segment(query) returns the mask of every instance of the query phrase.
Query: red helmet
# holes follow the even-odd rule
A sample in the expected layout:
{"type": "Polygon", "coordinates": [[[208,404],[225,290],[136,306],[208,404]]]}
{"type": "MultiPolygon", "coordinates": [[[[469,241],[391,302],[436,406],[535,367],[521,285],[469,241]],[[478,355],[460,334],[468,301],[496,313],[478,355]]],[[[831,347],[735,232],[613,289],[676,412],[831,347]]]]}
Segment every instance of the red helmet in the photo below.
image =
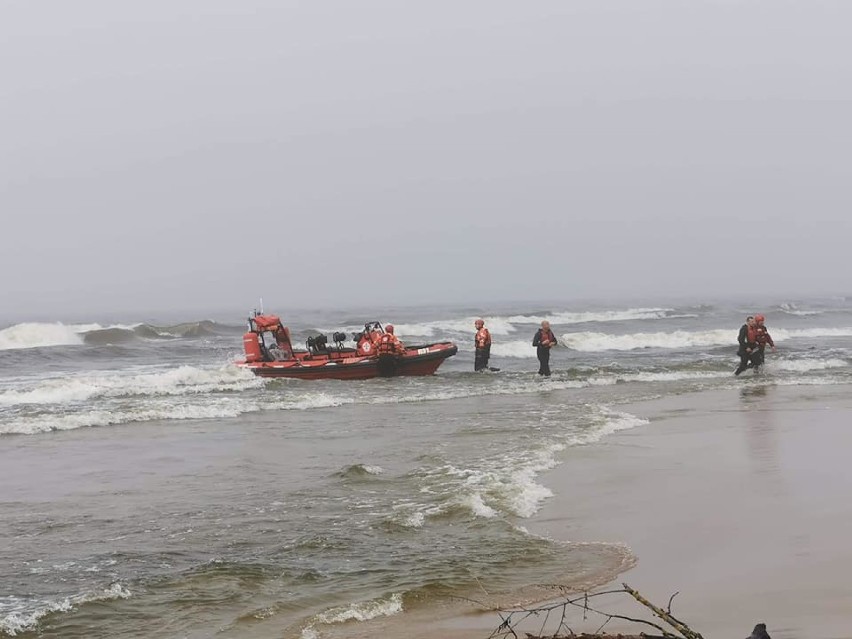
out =
{"type": "Polygon", "coordinates": [[[764,315],[760,314],[756,314],[754,318],[756,322],[761,323],[765,321],[765,319],[764,315]]]}
{"type": "Polygon", "coordinates": [[[484,325],[484,321],[481,319],[477,319],[475,322],[476,329],[477,328],[482,328],[484,325]]]}
{"type": "Polygon", "coordinates": [[[388,333],[393,334],[394,332],[394,326],[391,324],[387,324],[385,327],[385,331],[388,333]]]}

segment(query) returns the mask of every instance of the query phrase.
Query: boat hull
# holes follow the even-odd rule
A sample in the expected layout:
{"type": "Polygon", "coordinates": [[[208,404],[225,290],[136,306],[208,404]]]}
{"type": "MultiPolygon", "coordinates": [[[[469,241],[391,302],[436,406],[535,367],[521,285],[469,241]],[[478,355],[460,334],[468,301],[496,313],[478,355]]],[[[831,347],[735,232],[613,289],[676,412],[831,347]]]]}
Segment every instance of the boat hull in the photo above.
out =
{"type": "Polygon", "coordinates": [[[257,376],[268,378],[331,379],[346,380],[367,379],[385,376],[427,376],[435,373],[444,360],[457,353],[457,346],[449,342],[407,348],[405,355],[398,358],[391,374],[382,371],[377,357],[359,357],[349,353],[338,353],[332,352],[326,355],[310,355],[306,353],[297,353],[294,358],[286,361],[258,362],[241,362],[240,366],[251,369],[257,376]]]}

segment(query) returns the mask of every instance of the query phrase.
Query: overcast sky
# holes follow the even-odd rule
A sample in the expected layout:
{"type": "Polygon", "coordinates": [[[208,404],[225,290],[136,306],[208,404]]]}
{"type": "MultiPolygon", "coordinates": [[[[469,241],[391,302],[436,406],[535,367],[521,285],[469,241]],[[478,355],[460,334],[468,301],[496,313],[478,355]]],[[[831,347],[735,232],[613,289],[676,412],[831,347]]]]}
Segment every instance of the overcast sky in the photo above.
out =
{"type": "Polygon", "coordinates": [[[852,242],[852,3],[840,1],[512,1],[165,1],[5,1],[0,4],[0,313],[97,313],[106,310],[182,311],[252,307],[261,295],[283,313],[286,306],[372,305],[627,297],[850,293],[850,246],[852,242]]]}

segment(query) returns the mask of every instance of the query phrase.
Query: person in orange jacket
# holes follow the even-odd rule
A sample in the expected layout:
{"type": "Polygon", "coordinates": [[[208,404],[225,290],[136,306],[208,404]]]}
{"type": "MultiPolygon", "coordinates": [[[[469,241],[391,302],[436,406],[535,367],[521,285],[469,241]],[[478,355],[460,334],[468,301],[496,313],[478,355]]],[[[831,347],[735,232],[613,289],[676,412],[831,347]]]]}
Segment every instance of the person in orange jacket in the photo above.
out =
{"type": "Polygon", "coordinates": [[[405,352],[404,344],[394,335],[394,327],[391,323],[385,326],[385,333],[379,335],[375,343],[377,353],[380,357],[383,355],[403,355],[405,352]]]}
{"type": "Polygon", "coordinates": [[[539,374],[550,378],[551,372],[549,365],[550,355],[551,348],[557,344],[557,340],[550,327],[550,323],[546,320],[541,322],[541,327],[535,334],[532,344],[537,350],[537,356],[540,363],[539,374]]]}
{"type": "Polygon", "coordinates": [[[376,352],[378,356],[378,367],[380,375],[384,377],[394,376],[397,372],[400,358],[405,354],[405,348],[401,341],[394,334],[394,326],[390,324],[385,326],[385,332],[379,335],[378,339],[374,344],[376,352]]]}
{"type": "Polygon", "coordinates": [[[477,331],[475,335],[475,355],[474,370],[478,371],[487,370],[490,358],[491,338],[490,333],[484,325],[484,320],[478,318],[475,322],[475,327],[477,331]]]}
{"type": "Polygon", "coordinates": [[[761,314],[757,314],[754,318],[755,326],[754,324],[755,340],[756,346],[753,350],[752,357],[753,368],[758,372],[759,367],[764,364],[765,358],[765,349],[768,344],[773,352],[777,349],[772,338],[764,324],[766,318],[761,314]]]}

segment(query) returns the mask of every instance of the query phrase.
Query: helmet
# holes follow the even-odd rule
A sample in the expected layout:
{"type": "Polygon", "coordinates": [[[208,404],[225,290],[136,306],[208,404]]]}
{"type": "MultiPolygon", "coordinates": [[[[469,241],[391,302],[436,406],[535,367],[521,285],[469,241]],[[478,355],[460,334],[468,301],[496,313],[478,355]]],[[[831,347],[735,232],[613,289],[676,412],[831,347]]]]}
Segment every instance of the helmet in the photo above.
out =
{"type": "Polygon", "coordinates": [[[388,333],[393,334],[394,332],[394,326],[391,324],[387,324],[385,327],[385,331],[388,333]]]}
{"type": "Polygon", "coordinates": [[[481,319],[477,319],[475,322],[475,326],[478,328],[482,328],[484,325],[484,321],[481,319]]]}
{"type": "Polygon", "coordinates": [[[758,314],[754,316],[755,321],[759,323],[761,323],[765,321],[765,319],[764,315],[760,314],[758,314]]]}

